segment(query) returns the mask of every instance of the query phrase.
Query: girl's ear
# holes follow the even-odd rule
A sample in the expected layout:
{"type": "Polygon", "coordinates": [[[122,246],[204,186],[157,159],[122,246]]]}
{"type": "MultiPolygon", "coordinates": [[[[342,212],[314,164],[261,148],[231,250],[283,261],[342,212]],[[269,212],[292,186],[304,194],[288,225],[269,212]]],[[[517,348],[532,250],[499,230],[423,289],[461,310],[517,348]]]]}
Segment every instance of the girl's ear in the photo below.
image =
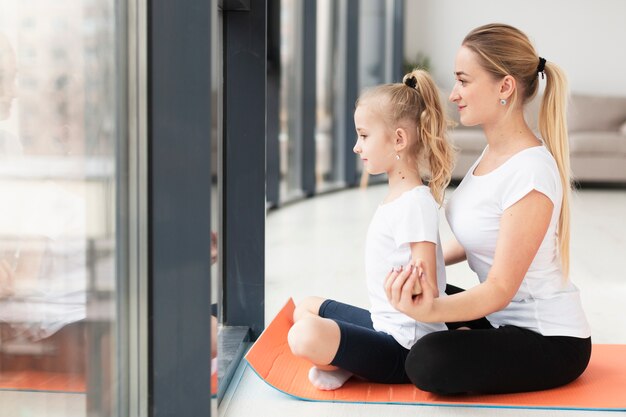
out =
{"type": "Polygon", "coordinates": [[[408,146],[408,136],[407,131],[403,128],[397,128],[394,133],[395,133],[395,142],[394,147],[396,151],[400,151],[404,149],[408,146]]]}
{"type": "Polygon", "coordinates": [[[513,93],[515,91],[516,87],[516,82],[515,78],[510,75],[506,75],[501,82],[500,91],[500,98],[508,99],[513,93]]]}

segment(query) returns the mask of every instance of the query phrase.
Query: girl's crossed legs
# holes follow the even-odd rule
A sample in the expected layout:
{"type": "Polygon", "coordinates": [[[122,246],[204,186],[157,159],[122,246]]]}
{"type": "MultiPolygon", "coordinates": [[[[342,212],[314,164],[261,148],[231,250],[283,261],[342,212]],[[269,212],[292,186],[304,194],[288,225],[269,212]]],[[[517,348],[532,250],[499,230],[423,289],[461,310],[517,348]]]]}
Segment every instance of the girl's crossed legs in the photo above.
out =
{"type": "Polygon", "coordinates": [[[316,297],[309,297],[299,304],[294,313],[294,324],[289,333],[288,341],[294,355],[307,359],[315,365],[309,376],[315,386],[322,389],[337,389],[353,374],[373,382],[386,383],[407,383],[409,380],[404,369],[404,363],[409,351],[402,346],[390,335],[374,330],[369,311],[332,300],[326,300],[316,297]],[[335,380],[326,385],[325,377],[339,376],[335,380]]]}

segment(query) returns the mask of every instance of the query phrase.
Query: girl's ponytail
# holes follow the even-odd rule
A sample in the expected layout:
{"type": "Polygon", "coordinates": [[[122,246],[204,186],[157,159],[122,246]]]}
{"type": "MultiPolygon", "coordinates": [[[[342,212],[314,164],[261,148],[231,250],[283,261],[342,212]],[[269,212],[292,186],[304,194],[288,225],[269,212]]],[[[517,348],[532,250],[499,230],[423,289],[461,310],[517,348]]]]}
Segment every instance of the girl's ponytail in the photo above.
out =
{"type": "Polygon", "coordinates": [[[405,82],[408,77],[413,77],[416,81],[415,87],[421,98],[423,106],[419,115],[418,126],[419,147],[423,153],[422,157],[428,164],[428,184],[435,199],[440,205],[443,204],[445,190],[450,181],[455,159],[455,151],[452,145],[447,141],[447,128],[448,122],[438,89],[428,72],[421,70],[415,70],[405,76],[405,82]]]}

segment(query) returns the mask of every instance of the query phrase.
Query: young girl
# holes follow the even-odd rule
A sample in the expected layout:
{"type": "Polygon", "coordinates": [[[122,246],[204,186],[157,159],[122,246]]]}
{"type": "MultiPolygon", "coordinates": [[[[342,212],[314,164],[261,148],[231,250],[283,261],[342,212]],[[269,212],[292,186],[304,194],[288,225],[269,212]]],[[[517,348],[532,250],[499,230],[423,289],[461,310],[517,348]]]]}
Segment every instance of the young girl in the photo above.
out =
{"type": "MultiPolygon", "coordinates": [[[[371,174],[388,174],[389,192],[371,221],[366,240],[366,274],[371,307],[369,311],[332,300],[310,297],[300,303],[294,313],[294,324],[289,333],[288,341],[293,353],[312,362],[309,378],[314,386],[322,390],[333,390],[341,387],[353,374],[374,382],[389,383],[405,383],[409,381],[404,368],[405,359],[412,345],[423,336],[432,332],[447,329],[443,323],[420,323],[395,310],[385,298],[384,280],[391,268],[413,268],[411,259],[425,259],[424,271],[437,295],[443,295],[446,286],[444,265],[438,230],[438,209],[442,202],[445,188],[449,181],[453,163],[453,149],[445,138],[446,122],[437,88],[427,72],[416,70],[404,77],[403,83],[382,85],[367,91],[358,99],[354,117],[358,138],[353,151],[361,157],[365,169],[371,174]],[[424,172],[428,173],[428,187],[421,180],[424,172]]],[[[421,288],[414,288],[415,293],[421,292],[421,288]]]]}
{"type": "Polygon", "coordinates": [[[423,295],[414,298],[410,293],[414,281],[420,282],[415,274],[391,273],[387,282],[388,298],[394,306],[417,320],[428,322],[456,322],[472,329],[432,333],[415,344],[406,360],[407,373],[416,386],[424,390],[444,394],[475,392],[504,393],[540,390],[559,386],[575,380],[587,367],[591,351],[590,331],[576,286],[568,279],[569,259],[569,193],[570,185],[568,142],[565,120],[566,84],[564,75],[556,64],[537,55],[527,36],[516,28],[501,24],[490,24],[475,29],[466,36],[457,54],[455,67],[456,83],[449,98],[458,106],[462,125],[482,125],[488,145],[455,191],[447,205],[447,217],[456,239],[444,248],[444,258],[447,265],[466,260],[477,275],[481,284],[444,298],[434,298],[439,291],[423,280],[423,295]],[[524,119],[524,104],[534,97],[544,79],[546,84],[539,117],[539,129],[542,139],[537,138],[524,119]],[[487,320],[474,320],[486,316],[487,320]]]}

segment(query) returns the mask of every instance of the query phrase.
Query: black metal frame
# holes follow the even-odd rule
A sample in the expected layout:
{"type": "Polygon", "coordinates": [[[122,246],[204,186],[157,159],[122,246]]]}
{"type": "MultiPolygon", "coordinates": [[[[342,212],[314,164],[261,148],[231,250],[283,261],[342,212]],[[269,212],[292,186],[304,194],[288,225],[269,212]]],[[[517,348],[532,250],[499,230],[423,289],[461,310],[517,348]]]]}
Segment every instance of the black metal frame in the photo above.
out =
{"type": "Polygon", "coordinates": [[[186,0],[184,5],[166,0],[154,0],[149,3],[148,16],[148,231],[149,314],[148,319],[149,354],[149,412],[151,416],[209,416],[211,411],[210,383],[211,379],[210,354],[210,281],[211,141],[211,56],[210,51],[212,2],[201,0],[186,0]]]}
{"type": "Polygon", "coordinates": [[[299,116],[301,124],[302,153],[301,157],[302,165],[302,189],[305,196],[311,196],[315,194],[316,188],[316,143],[315,139],[316,125],[316,92],[317,88],[316,77],[316,54],[317,0],[308,0],[301,3],[302,16],[301,37],[301,43],[296,47],[301,55],[299,61],[301,65],[299,69],[301,73],[299,90],[301,103],[300,108],[301,112],[299,116]]]}
{"type": "Polygon", "coordinates": [[[280,96],[279,98],[281,69],[280,54],[280,0],[268,0],[267,11],[267,83],[266,158],[266,202],[271,207],[277,207],[280,203],[280,169],[279,126],[280,96]]]}
{"type": "Polygon", "coordinates": [[[334,153],[339,160],[337,165],[341,175],[347,186],[353,186],[358,184],[355,155],[352,150],[355,131],[353,116],[355,102],[358,96],[358,26],[359,4],[358,0],[346,0],[337,3],[339,20],[339,47],[337,67],[339,71],[336,81],[336,88],[338,99],[335,116],[335,134],[337,139],[335,143],[336,148],[334,153]]]}
{"type": "Polygon", "coordinates": [[[223,324],[227,326],[246,326],[250,328],[252,339],[258,337],[264,328],[265,222],[265,164],[267,51],[266,44],[267,0],[254,0],[248,10],[233,11],[223,8],[224,45],[223,80],[224,85],[223,122],[224,143],[223,150],[223,193],[221,210],[223,219],[223,307],[223,324]]]}

